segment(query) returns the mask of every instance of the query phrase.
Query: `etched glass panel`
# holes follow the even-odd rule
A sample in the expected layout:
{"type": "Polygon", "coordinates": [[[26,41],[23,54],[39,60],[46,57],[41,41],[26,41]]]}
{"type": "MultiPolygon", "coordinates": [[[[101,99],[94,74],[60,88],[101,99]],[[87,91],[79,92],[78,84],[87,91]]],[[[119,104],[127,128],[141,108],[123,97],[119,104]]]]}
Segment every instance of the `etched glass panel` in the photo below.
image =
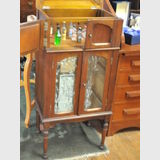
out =
{"type": "Polygon", "coordinates": [[[71,57],[64,59],[57,63],[56,78],[55,95],[55,112],[56,114],[61,113],[66,113],[73,112],[73,108],[75,91],[75,79],[76,73],[77,61],[77,57],[71,57]]]}
{"type": "Polygon", "coordinates": [[[107,60],[105,58],[97,56],[89,56],[88,61],[88,66],[87,81],[85,95],[85,100],[84,107],[85,105],[85,110],[90,109],[98,108],[102,108],[102,103],[104,88],[105,78],[106,70],[106,66],[107,60]]]}

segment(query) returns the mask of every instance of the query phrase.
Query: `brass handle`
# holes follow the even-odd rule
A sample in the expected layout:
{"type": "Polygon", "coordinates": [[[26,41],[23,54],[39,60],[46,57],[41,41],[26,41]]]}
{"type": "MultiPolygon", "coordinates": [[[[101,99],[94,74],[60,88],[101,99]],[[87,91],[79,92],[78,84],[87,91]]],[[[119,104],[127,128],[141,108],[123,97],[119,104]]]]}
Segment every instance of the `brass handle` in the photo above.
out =
{"type": "Polygon", "coordinates": [[[123,114],[126,115],[135,115],[140,114],[140,108],[132,108],[130,109],[123,109],[123,114]]]}
{"type": "Polygon", "coordinates": [[[140,75],[139,74],[137,75],[129,75],[128,79],[129,77],[129,81],[134,82],[139,82],[140,80],[140,75]]]}
{"type": "Polygon", "coordinates": [[[90,38],[92,38],[92,34],[91,33],[87,36],[90,38]]]}
{"type": "Polygon", "coordinates": [[[126,93],[126,97],[129,98],[135,98],[140,97],[140,91],[127,91],[126,93]]]}
{"type": "Polygon", "coordinates": [[[140,67],[140,60],[133,60],[131,63],[133,67],[140,67]]]}

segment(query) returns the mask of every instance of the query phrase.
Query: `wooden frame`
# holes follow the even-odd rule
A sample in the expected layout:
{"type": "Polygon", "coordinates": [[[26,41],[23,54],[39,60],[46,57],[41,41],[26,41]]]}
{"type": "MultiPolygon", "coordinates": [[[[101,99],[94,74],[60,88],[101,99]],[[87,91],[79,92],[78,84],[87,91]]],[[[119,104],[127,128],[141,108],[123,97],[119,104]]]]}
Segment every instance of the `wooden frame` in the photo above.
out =
{"type": "Polygon", "coordinates": [[[78,113],[81,114],[86,114],[91,113],[102,112],[106,111],[106,105],[107,107],[106,100],[108,93],[108,88],[110,75],[111,61],[112,52],[110,51],[106,52],[108,51],[99,51],[101,52],[96,51],[92,52],[91,51],[89,52],[84,52],[83,61],[82,71],[81,84],[80,88],[81,88],[80,92],[79,109],[78,113]],[[84,85],[85,84],[87,83],[87,75],[88,69],[87,71],[88,65],[88,60],[89,56],[93,56],[102,57],[106,60],[107,60],[107,62],[106,66],[103,67],[107,68],[105,75],[105,80],[103,93],[102,104],[102,108],[98,108],[91,110],[93,109],[89,109],[85,111],[84,109],[85,93],[85,89],[86,89],[84,85]]]}

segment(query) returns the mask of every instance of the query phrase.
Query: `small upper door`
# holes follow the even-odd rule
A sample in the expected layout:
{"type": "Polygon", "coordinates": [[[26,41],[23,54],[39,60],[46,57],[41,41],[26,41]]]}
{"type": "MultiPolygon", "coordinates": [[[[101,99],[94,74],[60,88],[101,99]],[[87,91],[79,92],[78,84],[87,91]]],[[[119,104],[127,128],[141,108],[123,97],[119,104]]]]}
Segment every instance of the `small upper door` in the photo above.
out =
{"type": "Polygon", "coordinates": [[[106,111],[108,101],[107,96],[108,98],[108,89],[110,74],[111,65],[111,61],[112,51],[103,51],[99,52],[96,51],[92,52],[85,52],[83,58],[82,74],[81,79],[80,95],[79,104],[79,114],[81,114],[93,112],[99,112],[106,111]]]}
{"type": "Polygon", "coordinates": [[[106,20],[107,19],[101,20],[93,20],[88,22],[87,33],[86,37],[85,48],[87,49],[92,48],[90,49],[97,48],[102,48],[119,47],[120,45],[120,40],[122,29],[122,20],[109,18],[106,20]]]}

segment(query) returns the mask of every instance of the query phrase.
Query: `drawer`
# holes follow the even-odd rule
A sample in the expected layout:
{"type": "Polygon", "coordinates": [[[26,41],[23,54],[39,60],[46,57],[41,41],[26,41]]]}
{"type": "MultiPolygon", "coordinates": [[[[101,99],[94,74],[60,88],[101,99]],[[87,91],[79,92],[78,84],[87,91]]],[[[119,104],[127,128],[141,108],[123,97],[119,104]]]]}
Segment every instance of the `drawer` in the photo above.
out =
{"type": "Polygon", "coordinates": [[[112,109],[113,114],[112,115],[112,120],[115,121],[124,121],[129,120],[140,119],[140,102],[134,102],[130,103],[127,103],[113,104],[112,109]]]}
{"type": "Polygon", "coordinates": [[[117,73],[116,84],[117,85],[129,85],[140,84],[140,75],[139,71],[120,71],[117,73]]]}
{"type": "Polygon", "coordinates": [[[133,56],[135,55],[131,56],[128,56],[121,54],[119,58],[118,72],[119,71],[130,70],[128,71],[132,70],[135,70],[140,71],[140,56],[133,56]]]}
{"type": "Polygon", "coordinates": [[[114,100],[113,98],[114,102],[121,101],[129,101],[127,102],[137,100],[141,99],[140,98],[140,85],[135,85],[137,86],[126,86],[128,87],[122,86],[117,86],[115,87],[114,100]]]}

